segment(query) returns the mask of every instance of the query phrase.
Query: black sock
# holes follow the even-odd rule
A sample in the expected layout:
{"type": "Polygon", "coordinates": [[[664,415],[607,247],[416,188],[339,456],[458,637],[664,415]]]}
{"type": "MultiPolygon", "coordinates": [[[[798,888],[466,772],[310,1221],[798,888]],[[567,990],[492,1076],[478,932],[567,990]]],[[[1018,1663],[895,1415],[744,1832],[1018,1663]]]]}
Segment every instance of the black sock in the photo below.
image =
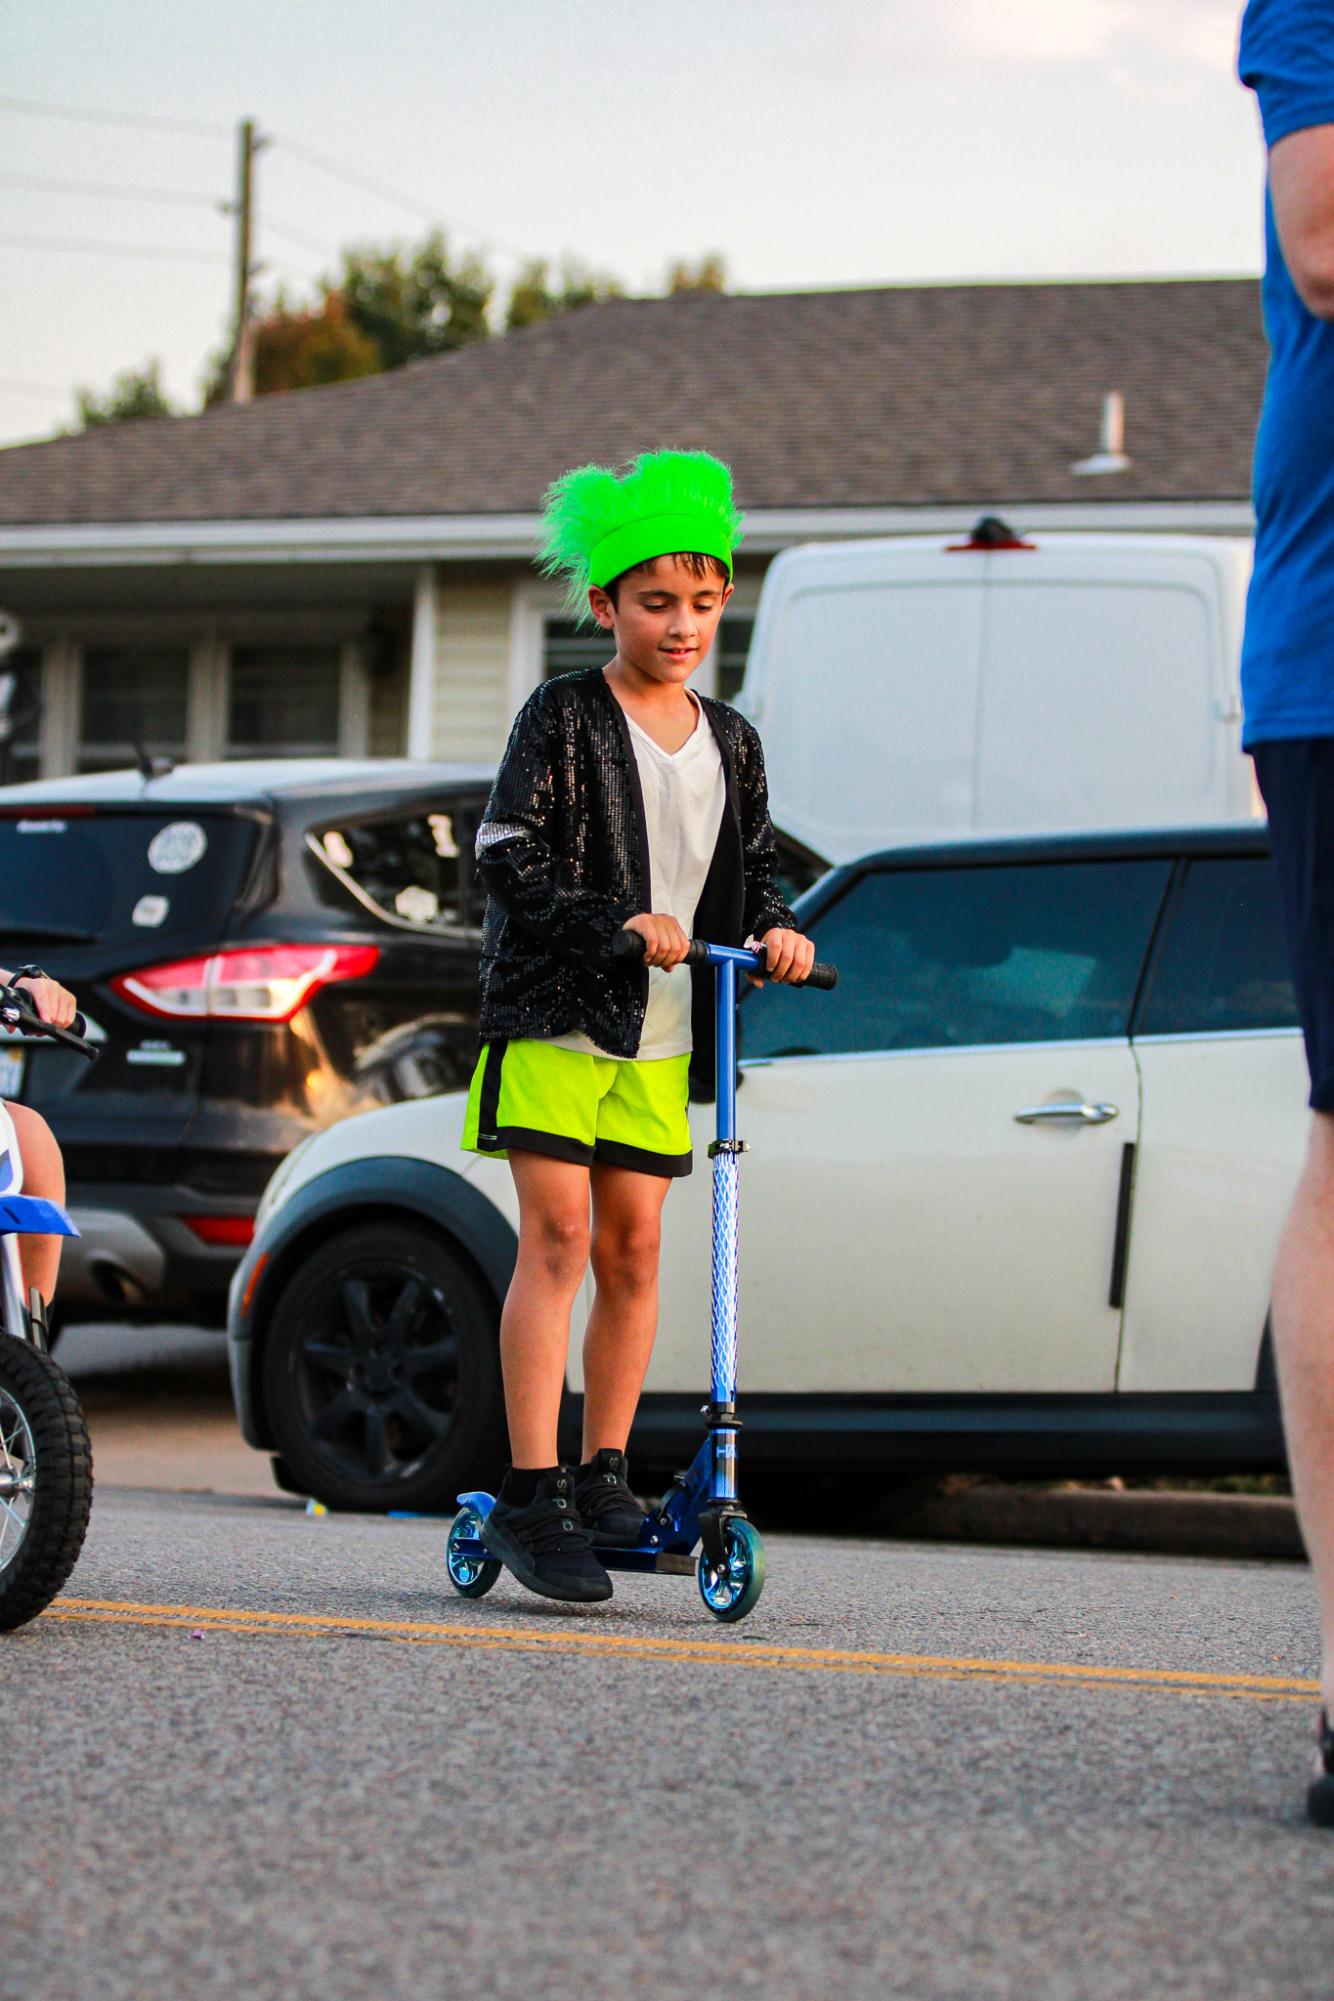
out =
{"type": "Polygon", "coordinates": [[[507,1505],[522,1507],[529,1505],[535,1498],[538,1484],[543,1478],[559,1474],[562,1469],[558,1466],[533,1469],[510,1466],[506,1471],[502,1485],[500,1497],[507,1505]]]}
{"type": "MultiPolygon", "coordinates": [[[[579,1463],[575,1470],[576,1481],[582,1481],[595,1471],[607,1469],[603,1455],[613,1449],[601,1448],[594,1455],[592,1460],[579,1463]]],[[[625,1461],[623,1453],[614,1453],[621,1462],[619,1471],[623,1476],[625,1472],[625,1461]]]]}

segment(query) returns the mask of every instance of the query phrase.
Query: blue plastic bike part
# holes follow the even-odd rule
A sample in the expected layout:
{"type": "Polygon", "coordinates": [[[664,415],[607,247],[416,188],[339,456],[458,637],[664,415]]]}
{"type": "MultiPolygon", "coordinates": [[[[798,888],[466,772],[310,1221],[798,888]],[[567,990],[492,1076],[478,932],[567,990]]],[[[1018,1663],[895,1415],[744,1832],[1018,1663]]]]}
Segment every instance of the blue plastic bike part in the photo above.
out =
{"type": "Polygon", "coordinates": [[[485,1518],[495,1505],[495,1497],[489,1493],[480,1490],[461,1493],[457,1498],[459,1509],[471,1508],[476,1512],[480,1520],[485,1518]]]}
{"type": "Polygon", "coordinates": [[[0,1195],[0,1234],[40,1234],[78,1237],[81,1233],[62,1208],[48,1199],[21,1195],[0,1195]]]}
{"type": "MultiPolygon", "coordinates": [[[[446,1564],[451,1583],[460,1594],[473,1599],[486,1594],[496,1582],[502,1567],[498,1559],[486,1552],[478,1537],[484,1514],[470,1503],[460,1507],[447,1537],[446,1548],[446,1564]]],[[[490,1512],[491,1496],[479,1496],[489,1504],[485,1512],[490,1512]]]]}

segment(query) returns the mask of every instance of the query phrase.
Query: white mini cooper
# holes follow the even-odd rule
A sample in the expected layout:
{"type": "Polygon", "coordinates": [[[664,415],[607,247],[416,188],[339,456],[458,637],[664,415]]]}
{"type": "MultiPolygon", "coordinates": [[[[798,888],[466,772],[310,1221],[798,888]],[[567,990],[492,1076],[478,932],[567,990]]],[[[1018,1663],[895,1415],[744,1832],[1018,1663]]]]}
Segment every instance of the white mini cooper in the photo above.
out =
{"type": "MultiPolygon", "coordinates": [[[[834,993],[749,990],[740,1005],[741,1260],[739,1401],[744,1465],[908,1471],[989,1468],[1044,1475],[1142,1470],[1273,1471],[1284,1463],[1267,1320],[1272,1253],[1305,1144],[1307,1079],[1262,826],[971,843],[896,850],[832,871],[800,902],[800,922],[841,976],[834,993]]],[[[458,1151],[464,1099],[452,1094],[358,1115],[302,1143],[273,1177],[231,1294],[230,1353],[235,1398],[246,1440],[273,1454],[279,1482],[347,1508],[429,1508],[496,1477],[505,1450],[496,1325],[515,1255],[516,1207],[506,1166],[458,1151]]],[[[709,1105],[692,1106],[697,1168],[665,1204],[660,1331],[631,1448],[641,1486],[691,1455],[709,1383],[709,1105]]],[[[571,1345],[567,1414],[576,1443],[582,1304],[571,1345]]]]}

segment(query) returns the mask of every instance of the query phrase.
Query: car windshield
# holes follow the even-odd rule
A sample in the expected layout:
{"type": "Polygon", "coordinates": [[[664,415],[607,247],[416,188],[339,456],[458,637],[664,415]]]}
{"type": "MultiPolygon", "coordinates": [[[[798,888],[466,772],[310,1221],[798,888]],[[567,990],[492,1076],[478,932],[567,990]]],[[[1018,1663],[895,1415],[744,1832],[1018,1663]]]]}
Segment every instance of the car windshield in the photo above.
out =
{"type": "Polygon", "coordinates": [[[256,828],[251,820],[178,808],[169,813],[116,812],[101,809],[47,807],[0,811],[0,941],[136,942],[194,932],[211,922],[221,923],[238,897],[254,847],[256,828]]]}

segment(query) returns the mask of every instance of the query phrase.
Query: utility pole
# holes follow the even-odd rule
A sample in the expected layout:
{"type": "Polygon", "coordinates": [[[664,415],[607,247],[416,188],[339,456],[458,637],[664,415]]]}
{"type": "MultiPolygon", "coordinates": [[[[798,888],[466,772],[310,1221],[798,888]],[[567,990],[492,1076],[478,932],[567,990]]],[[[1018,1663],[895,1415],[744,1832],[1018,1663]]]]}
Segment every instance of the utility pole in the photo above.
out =
{"type": "Polygon", "coordinates": [[[251,255],[253,212],[254,160],[265,140],[256,133],[254,122],[248,119],[241,122],[239,129],[237,198],[227,209],[237,217],[233,341],[228,371],[228,401],[248,402],[253,394],[253,348],[251,282],[256,270],[251,255]]]}

